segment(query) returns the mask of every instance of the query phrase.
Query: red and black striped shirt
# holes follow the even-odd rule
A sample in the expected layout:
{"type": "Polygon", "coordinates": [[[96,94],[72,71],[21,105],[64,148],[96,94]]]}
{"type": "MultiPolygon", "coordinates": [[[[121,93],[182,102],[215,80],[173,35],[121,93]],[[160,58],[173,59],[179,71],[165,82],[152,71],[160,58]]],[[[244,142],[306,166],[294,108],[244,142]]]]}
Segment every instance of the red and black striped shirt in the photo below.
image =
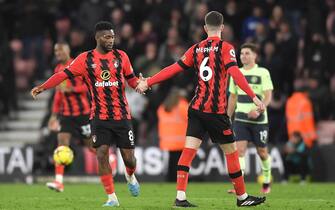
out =
{"type": "Polygon", "coordinates": [[[199,111],[209,113],[223,114],[226,113],[227,102],[226,89],[227,89],[228,73],[231,75],[235,83],[253,99],[256,96],[249,86],[245,78],[238,68],[236,61],[234,48],[228,43],[223,41],[218,37],[210,37],[190,47],[179,61],[165,68],[147,80],[147,85],[151,86],[170,78],[176,74],[186,69],[192,68],[196,70],[198,80],[194,98],[192,100],[190,107],[199,111]]]}
{"type": "Polygon", "coordinates": [[[237,66],[234,48],[228,43],[223,41],[218,37],[210,37],[192,46],[177,63],[184,68],[194,67],[196,71],[198,79],[198,83],[195,91],[195,95],[192,100],[190,106],[194,109],[208,113],[217,113],[221,114],[226,112],[227,100],[226,93],[228,78],[227,69],[233,66],[237,66]]]}
{"type": "MultiPolygon", "coordinates": [[[[83,77],[77,77],[75,78],[70,78],[64,81],[59,85],[64,87],[69,88],[73,91],[69,92],[64,92],[60,90],[56,90],[53,102],[52,112],[65,116],[73,116],[88,115],[90,112],[90,105],[87,86],[84,82],[83,77]]],[[[70,59],[66,64],[59,64],[55,67],[54,74],[63,71],[74,59],[70,59]]]]}
{"type": "Polygon", "coordinates": [[[64,71],[70,79],[79,75],[83,76],[91,94],[91,118],[97,118],[103,120],[107,120],[111,119],[114,120],[131,119],[129,107],[125,94],[125,83],[126,79],[129,85],[135,88],[137,79],[133,72],[133,69],[126,53],[122,50],[114,49],[106,54],[102,54],[95,50],[85,52],[79,55],[64,71]]]}

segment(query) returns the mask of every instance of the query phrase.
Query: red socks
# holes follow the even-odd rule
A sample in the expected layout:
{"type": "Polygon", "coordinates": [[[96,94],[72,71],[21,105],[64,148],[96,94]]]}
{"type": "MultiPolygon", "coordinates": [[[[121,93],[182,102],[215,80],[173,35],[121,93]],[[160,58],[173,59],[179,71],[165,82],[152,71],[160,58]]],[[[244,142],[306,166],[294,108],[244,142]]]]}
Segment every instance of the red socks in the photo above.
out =
{"type": "Polygon", "coordinates": [[[246,192],[244,180],[240,167],[239,160],[238,152],[236,150],[235,152],[228,154],[225,155],[226,157],[228,172],[235,190],[237,196],[242,195],[246,192]]]}
{"type": "Polygon", "coordinates": [[[126,171],[129,176],[133,175],[136,169],[137,168],[130,168],[126,167],[126,171]]]}
{"type": "Polygon", "coordinates": [[[104,175],[100,176],[101,181],[104,187],[106,194],[110,194],[114,193],[114,185],[113,178],[112,174],[106,174],[108,175],[104,175]]]}
{"type": "Polygon", "coordinates": [[[64,165],[56,164],[55,162],[55,174],[58,175],[62,175],[63,177],[64,171],[64,165]]]}
{"type": "Polygon", "coordinates": [[[188,182],[189,171],[191,164],[191,163],[194,158],[196,154],[197,150],[189,148],[184,148],[182,153],[179,159],[177,169],[177,190],[182,191],[186,191],[186,189],[188,182]]]}

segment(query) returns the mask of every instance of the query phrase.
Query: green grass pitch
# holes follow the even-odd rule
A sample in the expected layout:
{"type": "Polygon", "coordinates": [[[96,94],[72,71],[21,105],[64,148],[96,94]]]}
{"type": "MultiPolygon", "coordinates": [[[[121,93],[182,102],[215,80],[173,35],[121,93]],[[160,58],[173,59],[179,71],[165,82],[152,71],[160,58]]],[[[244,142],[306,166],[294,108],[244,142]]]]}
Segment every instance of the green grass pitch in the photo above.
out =
{"type": "MultiPolygon", "coordinates": [[[[101,207],[106,198],[101,184],[66,184],[64,193],[57,193],[48,189],[42,184],[31,185],[17,184],[0,184],[0,210],[30,210],[34,209],[53,210],[82,210],[105,209],[101,207]]],[[[335,209],[335,183],[326,183],[324,184],[308,184],[304,185],[294,184],[289,184],[285,185],[277,184],[273,185],[271,194],[267,196],[266,203],[252,209],[298,210],[318,210],[335,209]]],[[[141,195],[135,198],[130,196],[125,183],[117,183],[115,188],[121,206],[116,209],[125,210],[131,209],[138,210],[158,210],[173,209],[172,206],[175,196],[175,184],[159,183],[141,183],[141,195]]],[[[190,183],[187,191],[188,200],[200,206],[196,210],[241,209],[236,206],[236,200],[234,196],[225,193],[232,185],[219,183],[190,183]]],[[[254,195],[259,195],[260,185],[248,182],[247,187],[249,193],[254,195]]]]}

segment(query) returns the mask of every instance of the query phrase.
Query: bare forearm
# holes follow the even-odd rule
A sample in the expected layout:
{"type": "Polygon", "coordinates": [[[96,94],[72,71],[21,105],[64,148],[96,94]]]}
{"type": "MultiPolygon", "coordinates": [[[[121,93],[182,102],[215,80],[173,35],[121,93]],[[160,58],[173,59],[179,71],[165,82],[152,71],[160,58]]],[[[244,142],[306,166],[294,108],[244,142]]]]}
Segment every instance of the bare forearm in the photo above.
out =
{"type": "Polygon", "coordinates": [[[269,105],[272,99],[272,90],[266,90],[264,93],[264,99],[262,101],[266,107],[269,105]]]}

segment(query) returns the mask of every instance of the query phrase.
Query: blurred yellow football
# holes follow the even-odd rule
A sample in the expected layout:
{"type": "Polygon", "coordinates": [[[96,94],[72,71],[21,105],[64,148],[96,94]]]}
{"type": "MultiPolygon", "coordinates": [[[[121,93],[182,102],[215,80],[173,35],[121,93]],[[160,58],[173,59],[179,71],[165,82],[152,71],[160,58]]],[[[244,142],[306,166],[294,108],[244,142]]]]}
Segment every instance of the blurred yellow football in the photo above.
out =
{"type": "MultiPolygon", "coordinates": [[[[262,175],[258,175],[257,177],[257,181],[259,184],[263,184],[264,180],[264,176],[262,175]]],[[[272,183],[273,181],[273,177],[271,174],[271,179],[270,179],[272,183]]]]}
{"type": "Polygon", "coordinates": [[[60,146],[55,149],[53,156],[54,161],[58,164],[64,165],[68,165],[72,163],[74,157],[73,152],[68,146],[60,146]]]}

